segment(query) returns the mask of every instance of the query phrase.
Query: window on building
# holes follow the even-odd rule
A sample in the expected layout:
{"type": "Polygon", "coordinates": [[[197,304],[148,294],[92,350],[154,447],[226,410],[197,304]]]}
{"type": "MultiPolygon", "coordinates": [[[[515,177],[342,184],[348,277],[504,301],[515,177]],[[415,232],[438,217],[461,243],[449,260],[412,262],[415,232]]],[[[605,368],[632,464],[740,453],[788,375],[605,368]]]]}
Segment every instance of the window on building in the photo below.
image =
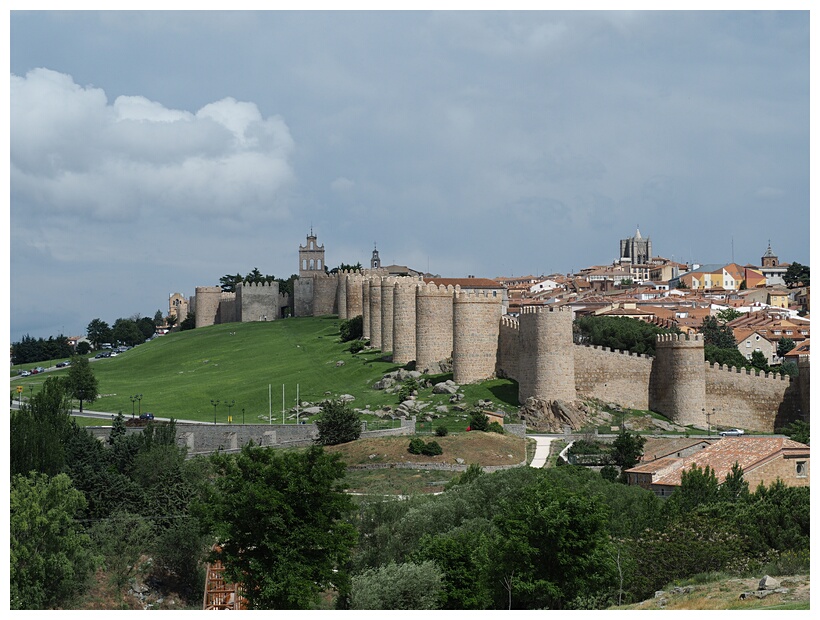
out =
{"type": "Polygon", "coordinates": [[[746,347],[749,348],[751,347],[751,341],[748,341],[747,339],[746,343],[746,347]]]}
{"type": "Polygon", "coordinates": [[[806,461],[796,461],[796,477],[803,478],[808,476],[808,470],[806,461]]]}

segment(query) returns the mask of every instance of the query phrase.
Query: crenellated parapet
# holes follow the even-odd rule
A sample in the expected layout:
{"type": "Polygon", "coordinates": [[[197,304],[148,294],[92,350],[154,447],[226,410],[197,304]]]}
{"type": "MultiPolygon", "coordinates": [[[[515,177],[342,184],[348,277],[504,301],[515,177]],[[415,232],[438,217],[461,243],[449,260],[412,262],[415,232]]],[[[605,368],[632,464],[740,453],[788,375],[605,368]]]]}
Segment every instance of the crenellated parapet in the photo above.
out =
{"type": "Polygon", "coordinates": [[[455,289],[452,285],[445,286],[421,282],[416,288],[416,369],[423,372],[432,367],[439,362],[451,358],[453,353],[453,301],[455,289]]]}
{"type": "Polygon", "coordinates": [[[463,290],[456,285],[453,296],[453,380],[459,384],[473,383],[495,376],[500,319],[502,315],[502,298],[486,291],[463,290]]]}
{"type": "Polygon", "coordinates": [[[559,307],[537,306],[530,306],[522,308],[519,320],[519,343],[520,348],[519,371],[519,401],[522,405],[530,397],[548,400],[563,400],[569,402],[576,400],[574,347],[567,345],[572,342],[572,312],[559,307]]]}
{"type": "Polygon", "coordinates": [[[270,282],[240,283],[236,290],[236,320],[242,322],[268,321],[277,319],[280,315],[281,301],[278,281],[270,282]]]}

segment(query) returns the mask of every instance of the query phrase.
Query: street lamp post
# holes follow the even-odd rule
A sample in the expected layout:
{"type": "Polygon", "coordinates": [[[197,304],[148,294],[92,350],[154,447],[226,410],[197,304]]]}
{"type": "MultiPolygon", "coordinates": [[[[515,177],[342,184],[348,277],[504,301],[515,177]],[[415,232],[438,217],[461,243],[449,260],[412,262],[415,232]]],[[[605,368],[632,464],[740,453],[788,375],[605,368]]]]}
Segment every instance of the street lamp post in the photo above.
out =
{"type": "Polygon", "coordinates": [[[135,404],[137,399],[135,395],[133,396],[131,396],[130,399],[132,403],[132,419],[134,419],[134,412],[135,404]]]}
{"type": "Polygon", "coordinates": [[[220,401],[217,399],[218,400],[213,400],[213,399],[210,401],[214,408],[214,424],[216,424],[216,408],[218,405],[220,401]]]}
{"type": "Polygon", "coordinates": [[[232,400],[229,404],[226,400],[224,404],[228,407],[228,422],[232,424],[231,412],[230,414],[231,409],[235,404],[235,400],[232,400]]]}
{"type": "Polygon", "coordinates": [[[138,394],[133,397],[137,400],[138,406],[138,415],[141,416],[141,400],[143,396],[142,394],[138,394]]]}
{"type": "Polygon", "coordinates": [[[245,410],[246,409],[242,408],[242,423],[244,426],[245,422],[245,410]]]}

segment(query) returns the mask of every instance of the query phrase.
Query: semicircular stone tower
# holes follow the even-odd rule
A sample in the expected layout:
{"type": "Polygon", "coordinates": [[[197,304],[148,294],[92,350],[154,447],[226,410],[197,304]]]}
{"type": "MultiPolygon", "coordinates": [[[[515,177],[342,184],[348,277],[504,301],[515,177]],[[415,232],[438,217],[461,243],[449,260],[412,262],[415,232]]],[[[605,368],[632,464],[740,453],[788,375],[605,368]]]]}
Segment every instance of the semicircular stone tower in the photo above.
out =
{"type": "Polygon", "coordinates": [[[381,349],[383,353],[392,353],[393,349],[393,310],[395,279],[394,277],[383,277],[381,287],[381,349]]]}
{"type": "Polygon", "coordinates": [[[218,311],[221,300],[222,290],[220,286],[202,286],[195,288],[195,327],[198,328],[213,325],[215,324],[218,311]]]}
{"type": "Polygon", "coordinates": [[[347,320],[349,318],[347,311],[347,283],[349,276],[348,271],[339,271],[337,274],[338,285],[336,291],[336,305],[338,317],[341,320],[347,320]]]}
{"type": "Polygon", "coordinates": [[[381,327],[382,321],[381,317],[382,279],[379,275],[370,280],[369,286],[370,290],[369,296],[370,302],[370,333],[371,347],[375,349],[382,349],[381,327]]]}
{"type": "Polygon", "coordinates": [[[490,378],[495,375],[500,320],[502,313],[502,299],[483,292],[463,291],[457,286],[453,298],[453,381],[458,384],[470,384],[490,378]]]}
{"type": "Polygon", "coordinates": [[[416,370],[427,373],[434,365],[453,356],[453,307],[454,289],[452,285],[447,286],[428,283],[419,285],[416,295],[416,370]]]}
{"type": "Polygon", "coordinates": [[[393,333],[393,353],[392,362],[403,365],[416,359],[416,290],[419,284],[419,279],[410,277],[398,278],[394,288],[393,333]]]}
{"type": "Polygon", "coordinates": [[[527,398],[532,397],[548,400],[561,400],[569,402],[576,401],[574,348],[572,334],[572,311],[568,309],[533,306],[524,306],[519,317],[519,340],[520,354],[518,370],[519,376],[519,403],[524,404],[527,398]]]}
{"type": "Polygon", "coordinates": [[[349,320],[363,314],[362,307],[363,302],[362,293],[362,287],[363,277],[360,272],[356,271],[348,273],[347,280],[346,302],[347,306],[347,319],[349,320]]]}
{"type": "Polygon", "coordinates": [[[708,421],[705,416],[706,404],[706,364],[704,357],[704,343],[701,334],[658,334],[656,342],[656,354],[650,377],[649,408],[665,415],[680,425],[706,425],[708,421]]]}
{"type": "Polygon", "coordinates": [[[370,276],[364,276],[361,283],[362,309],[362,335],[363,339],[370,339],[371,336],[370,331],[370,276]]]}

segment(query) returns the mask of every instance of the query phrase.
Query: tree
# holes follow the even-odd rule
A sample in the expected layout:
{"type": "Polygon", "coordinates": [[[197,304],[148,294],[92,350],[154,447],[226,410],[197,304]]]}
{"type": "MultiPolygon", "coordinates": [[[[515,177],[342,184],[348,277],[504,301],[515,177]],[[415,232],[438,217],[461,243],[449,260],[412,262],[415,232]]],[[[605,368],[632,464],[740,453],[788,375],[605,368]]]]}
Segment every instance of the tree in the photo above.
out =
{"type": "MultiPolygon", "coordinates": [[[[145,336],[135,320],[130,318],[120,318],[115,321],[112,331],[113,333],[113,338],[116,342],[130,346],[135,346],[145,341],[145,336]]],[[[152,320],[148,320],[153,334],[153,325],[152,320]]]]}
{"type": "Polygon", "coordinates": [[[768,371],[769,368],[765,354],[761,351],[757,350],[752,353],[750,362],[752,367],[758,370],[763,371],[768,371]]]}
{"type": "Polygon", "coordinates": [[[669,330],[641,321],[626,317],[598,316],[586,316],[576,319],[573,328],[577,335],[577,340],[584,343],[637,353],[654,355],[656,338],[658,334],[667,333],[679,333],[678,329],[669,330]]]}
{"type": "Polygon", "coordinates": [[[155,314],[154,317],[153,322],[155,327],[159,327],[163,325],[165,321],[161,310],[158,309],[155,314]]]}
{"type": "Polygon", "coordinates": [[[56,377],[50,377],[44,383],[41,389],[18,411],[12,410],[10,424],[11,439],[10,444],[10,472],[12,476],[16,474],[27,475],[32,470],[52,476],[62,473],[65,464],[65,455],[64,442],[72,431],[73,422],[69,414],[70,404],[63,381],[56,377]]]}
{"type": "Polygon", "coordinates": [[[195,329],[196,325],[195,320],[195,312],[188,312],[186,317],[180,324],[180,331],[195,329]]]}
{"type": "Polygon", "coordinates": [[[782,431],[785,434],[794,441],[808,445],[810,442],[810,424],[808,421],[800,420],[796,420],[785,427],[782,431]]]}
{"type": "Polygon", "coordinates": [[[353,411],[346,403],[340,400],[329,400],[322,403],[320,417],[315,421],[318,431],[317,443],[323,445],[333,445],[350,442],[358,439],[361,433],[361,422],[358,414],[353,411]]]}
{"type": "Polygon", "coordinates": [[[632,434],[626,430],[622,430],[613,442],[611,454],[616,465],[620,467],[622,472],[621,477],[622,481],[626,482],[625,470],[634,467],[640,460],[646,440],[645,438],[637,434],[632,434]]]}
{"type": "Polygon", "coordinates": [[[91,347],[88,341],[79,341],[76,346],[76,353],[79,355],[87,355],[91,351],[91,347]]]}
{"type": "Polygon", "coordinates": [[[716,502],[718,498],[718,482],[714,471],[708,464],[702,469],[697,465],[693,463],[690,469],[681,471],[681,483],[679,488],[675,490],[667,501],[666,505],[673,513],[684,514],[690,513],[700,506],[716,502]]]}
{"type": "Polygon", "coordinates": [[[739,317],[743,316],[743,313],[733,308],[729,307],[719,311],[716,316],[720,323],[725,324],[739,317]]]}
{"type": "Polygon", "coordinates": [[[71,364],[65,382],[66,389],[71,398],[79,400],[79,410],[81,414],[83,410],[83,402],[92,403],[97,399],[98,393],[98,382],[90,366],[88,359],[83,357],[75,356],[71,360],[71,364]]]}
{"type": "Polygon", "coordinates": [[[275,450],[248,445],[237,455],[218,455],[213,458],[218,476],[214,493],[209,502],[210,518],[221,546],[218,556],[226,566],[227,578],[243,584],[250,609],[308,609],[315,605],[320,593],[331,588],[345,588],[349,578],[345,567],[356,538],[355,528],[342,519],[353,507],[352,499],[345,494],[339,481],[344,477],[345,467],[337,455],[328,455],[320,446],[312,446],[305,451],[281,453],[275,450]]]}
{"type": "Polygon", "coordinates": [[[726,349],[720,348],[710,344],[704,345],[704,356],[706,361],[730,367],[742,368],[748,365],[748,361],[736,347],[726,349]]]}
{"type": "Polygon", "coordinates": [[[165,322],[169,329],[171,329],[177,324],[178,320],[177,316],[174,314],[170,314],[165,318],[165,322]]]}
{"type": "Polygon", "coordinates": [[[95,522],[88,532],[105,565],[106,573],[110,583],[120,591],[124,589],[130,579],[139,572],[138,562],[142,554],[147,550],[154,533],[153,527],[140,515],[124,511],[117,511],[109,518],[95,522]]]}
{"type": "Polygon", "coordinates": [[[93,345],[95,349],[99,349],[102,343],[110,343],[113,339],[113,334],[109,325],[98,318],[96,318],[91,321],[87,327],[87,335],[88,339],[93,345]]]}
{"type": "Polygon", "coordinates": [[[83,494],[72,486],[71,479],[64,473],[51,478],[44,474],[32,472],[29,476],[16,475],[11,482],[10,505],[10,596],[12,609],[47,609],[60,606],[69,600],[82,587],[94,568],[95,559],[89,550],[90,540],[76,518],[86,505],[83,494]]]}
{"type": "Polygon", "coordinates": [[[777,355],[782,358],[790,351],[796,346],[795,341],[789,338],[781,337],[778,342],[777,347],[777,355]]]}
{"type": "Polygon", "coordinates": [[[798,285],[805,286],[810,286],[810,267],[796,262],[788,266],[783,278],[784,282],[786,283],[787,287],[792,288],[798,285]]]}
{"type": "Polygon", "coordinates": [[[243,279],[242,275],[238,273],[234,275],[228,274],[219,278],[219,283],[223,292],[236,292],[236,288],[238,284],[242,283],[243,279]]]}
{"type": "Polygon", "coordinates": [[[340,325],[340,333],[342,342],[361,339],[363,335],[363,315],[358,315],[348,320],[343,320],[340,325]]]}
{"type": "Polygon", "coordinates": [[[481,410],[475,410],[470,414],[469,427],[471,431],[482,431],[487,432],[489,428],[489,419],[481,410]]]}
{"type": "Polygon", "coordinates": [[[376,569],[370,569],[352,578],[352,609],[367,610],[427,610],[438,609],[440,605],[440,594],[442,587],[442,573],[433,561],[428,560],[420,563],[390,563],[376,569]]]}
{"type": "Polygon", "coordinates": [[[745,501],[749,499],[749,484],[743,479],[743,471],[738,462],[735,462],[726,477],[722,485],[720,485],[718,492],[720,499],[730,502],[745,501]]]}
{"type": "Polygon", "coordinates": [[[533,485],[519,501],[502,504],[493,522],[497,528],[488,550],[487,575],[496,608],[515,609],[563,609],[575,598],[592,595],[614,580],[614,567],[606,559],[608,555],[607,510],[598,497],[575,492],[542,480],[533,485]]]}
{"type": "Polygon", "coordinates": [[[719,348],[726,349],[736,348],[737,344],[732,329],[725,324],[721,325],[716,316],[705,316],[699,331],[703,334],[704,345],[713,345],[719,348]]]}

